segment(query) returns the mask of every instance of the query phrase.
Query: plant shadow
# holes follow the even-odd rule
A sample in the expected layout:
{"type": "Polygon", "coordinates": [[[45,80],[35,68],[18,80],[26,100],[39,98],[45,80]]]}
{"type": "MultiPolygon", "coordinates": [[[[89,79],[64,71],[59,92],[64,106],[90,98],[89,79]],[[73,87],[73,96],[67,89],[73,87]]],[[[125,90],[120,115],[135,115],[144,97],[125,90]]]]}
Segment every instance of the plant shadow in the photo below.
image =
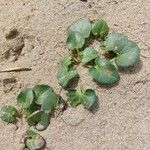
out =
{"type": "Polygon", "coordinates": [[[129,68],[121,68],[118,70],[122,73],[129,74],[135,74],[139,72],[141,71],[139,70],[141,70],[143,66],[143,62],[140,60],[136,65],[128,67],[129,68]]]}
{"type": "Polygon", "coordinates": [[[99,109],[99,100],[97,96],[97,101],[96,102],[92,107],[90,110],[90,111],[92,114],[96,114],[96,113],[99,109]]]}
{"type": "Polygon", "coordinates": [[[119,85],[120,77],[119,80],[116,82],[112,84],[106,84],[108,85],[104,84],[101,84],[97,81],[94,79],[93,80],[99,87],[100,88],[105,89],[109,89],[113,87],[115,87],[119,85]]]}

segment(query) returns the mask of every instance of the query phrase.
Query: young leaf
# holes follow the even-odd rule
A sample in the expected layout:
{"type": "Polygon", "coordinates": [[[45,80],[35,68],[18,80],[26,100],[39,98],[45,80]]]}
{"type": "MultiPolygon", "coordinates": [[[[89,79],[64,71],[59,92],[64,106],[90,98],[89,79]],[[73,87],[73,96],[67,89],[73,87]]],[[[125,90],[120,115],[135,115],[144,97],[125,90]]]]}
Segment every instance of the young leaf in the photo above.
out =
{"type": "Polygon", "coordinates": [[[102,47],[103,50],[108,51],[112,51],[117,54],[116,58],[115,59],[115,63],[120,67],[128,67],[134,64],[139,60],[139,56],[140,50],[136,43],[132,42],[133,41],[127,40],[129,39],[122,34],[118,33],[111,33],[106,39],[103,43],[101,47],[102,47]]]}
{"type": "Polygon", "coordinates": [[[82,51],[80,55],[81,55],[81,61],[84,65],[85,64],[89,62],[97,57],[98,57],[98,55],[97,51],[93,48],[89,48],[91,47],[87,48],[83,51],[82,51]]]}
{"type": "Polygon", "coordinates": [[[42,128],[41,130],[44,130],[48,127],[49,123],[49,115],[42,111],[37,111],[35,112],[29,116],[28,115],[27,121],[29,126],[35,126],[39,125],[43,127],[42,128]]]}
{"type": "Polygon", "coordinates": [[[32,130],[27,130],[26,133],[26,137],[28,138],[37,139],[35,138],[39,135],[37,133],[32,130]]]}
{"type": "Polygon", "coordinates": [[[77,49],[75,50],[82,48],[84,46],[85,40],[83,36],[81,36],[83,35],[78,32],[74,32],[72,31],[68,33],[67,44],[68,48],[72,50],[77,49]]]}
{"type": "Polygon", "coordinates": [[[35,92],[36,101],[35,102],[40,105],[43,103],[39,100],[39,98],[45,91],[49,89],[50,90],[53,92],[54,91],[53,88],[47,85],[41,84],[43,85],[37,85],[33,88],[34,94],[35,92]]]}
{"type": "Polygon", "coordinates": [[[37,150],[42,149],[44,148],[46,143],[42,136],[41,136],[33,131],[32,130],[28,130],[26,133],[26,139],[27,137],[26,142],[26,144],[25,142],[26,146],[30,149],[28,150],[36,150],[39,149],[37,150]]]}
{"type": "Polygon", "coordinates": [[[102,84],[111,84],[115,82],[119,79],[118,71],[115,67],[115,66],[110,63],[109,61],[98,58],[95,61],[96,66],[95,64],[95,66],[90,68],[89,71],[90,74],[94,79],[102,84]]]}
{"type": "Polygon", "coordinates": [[[115,62],[117,66],[122,67],[128,67],[132,65],[136,64],[139,59],[140,55],[140,50],[136,43],[132,42],[133,41],[128,41],[127,45],[123,48],[121,52],[118,52],[118,54],[116,58],[115,57],[115,62]]]}
{"type": "Polygon", "coordinates": [[[101,46],[102,50],[107,51],[112,51],[117,53],[117,52],[122,50],[127,43],[128,42],[128,38],[123,35],[124,34],[114,32],[112,33],[110,33],[106,38],[104,42],[102,42],[101,46]]]}
{"type": "Polygon", "coordinates": [[[52,91],[48,89],[49,90],[47,90],[38,98],[38,102],[39,100],[42,104],[41,108],[44,112],[48,114],[48,113],[52,113],[55,109],[58,103],[59,98],[59,94],[58,96],[55,92],[52,92],[52,91]]]}
{"type": "Polygon", "coordinates": [[[83,99],[83,95],[82,91],[79,91],[75,89],[71,89],[67,91],[69,92],[67,94],[68,98],[68,101],[70,105],[70,106],[75,107],[80,104],[81,104],[83,100],[82,97],[83,99]]]}
{"type": "Polygon", "coordinates": [[[0,111],[0,118],[4,121],[10,123],[14,121],[15,120],[15,116],[17,112],[16,109],[12,106],[3,106],[0,111]]]}
{"type": "Polygon", "coordinates": [[[67,94],[68,98],[68,100],[69,104],[73,107],[75,107],[80,104],[83,104],[85,107],[86,108],[90,110],[96,102],[97,101],[97,97],[95,91],[91,89],[88,89],[84,91],[82,91],[79,89],[70,89],[67,94]]]}
{"type": "Polygon", "coordinates": [[[95,91],[91,89],[87,89],[84,94],[83,103],[83,104],[85,107],[86,108],[89,110],[95,105],[97,101],[97,97],[95,91]]]}
{"type": "Polygon", "coordinates": [[[109,31],[109,28],[107,24],[104,20],[98,20],[94,22],[92,26],[92,33],[96,36],[100,36],[100,38],[102,38],[106,37],[109,31]]]}
{"type": "Polygon", "coordinates": [[[53,92],[53,88],[47,85],[42,84],[40,85],[35,85],[33,89],[33,90],[35,94],[35,98],[38,99],[39,96],[48,89],[52,90],[53,92]]]}
{"type": "Polygon", "coordinates": [[[59,82],[59,84],[63,87],[67,87],[70,81],[76,77],[78,76],[77,72],[75,68],[71,66],[72,64],[71,59],[73,58],[69,57],[65,57],[60,63],[59,70],[58,68],[57,78],[59,82]]]}
{"type": "Polygon", "coordinates": [[[91,26],[92,27],[90,22],[86,20],[79,20],[77,21],[70,26],[68,30],[69,33],[71,31],[78,32],[85,38],[88,38],[90,34],[91,30],[91,26]]]}
{"type": "Polygon", "coordinates": [[[23,109],[22,113],[24,118],[25,116],[25,118],[32,114],[34,112],[38,110],[39,110],[39,106],[35,105],[37,104],[32,104],[31,106],[25,109],[23,109]]]}
{"type": "Polygon", "coordinates": [[[26,89],[22,91],[21,91],[19,95],[17,97],[17,105],[20,106],[25,109],[30,107],[33,102],[34,98],[34,94],[32,89],[26,89]]]}

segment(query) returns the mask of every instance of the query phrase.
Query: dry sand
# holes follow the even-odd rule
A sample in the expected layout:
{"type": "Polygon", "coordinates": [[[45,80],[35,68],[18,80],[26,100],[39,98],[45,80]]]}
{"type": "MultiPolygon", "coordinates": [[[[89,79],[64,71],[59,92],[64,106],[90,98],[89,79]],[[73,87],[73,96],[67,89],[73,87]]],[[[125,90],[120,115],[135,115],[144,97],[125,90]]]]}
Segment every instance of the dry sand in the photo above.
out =
{"type": "MultiPolygon", "coordinates": [[[[82,84],[86,88],[92,88],[96,90],[99,100],[99,106],[94,114],[85,112],[82,108],[76,108],[80,111],[75,110],[75,115],[70,109],[66,115],[71,114],[71,119],[80,118],[76,121],[82,120],[80,124],[76,126],[67,125],[59,118],[53,118],[48,129],[41,133],[47,142],[47,149],[52,150],[150,150],[150,73],[150,47],[150,0],[88,0],[88,2],[83,2],[79,0],[0,0],[0,70],[12,67],[31,67],[33,71],[28,71],[16,73],[0,73],[0,107],[6,104],[11,104],[16,105],[16,96],[23,87],[32,87],[36,84],[41,83],[49,84],[58,92],[60,88],[56,78],[58,64],[61,58],[69,53],[66,47],[66,29],[72,22],[80,18],[84,18],[92,20],[99,18],[104,18],[108,23],[112,31],[116,31],[124,33],[133,40],[137,42],[141,49],[141,60],[139,64],[124,71],[120,72],[120,82],[116,85],[112,87],[107,87],[95,84],[88,75],[87,70],[82,68],[78,69],[82,77],[82,84]],[[10,40],[6,40],[5,36],[12,28],[16,28],[19,32],[16,41],[10,40]],[[10,46],[14,46],[14,51],[7,52],[10,46]],[[20,46],[15,47],[16,43],[20,46]]],[[[19,141],[21,136],[25,130],[26,125],[18,123],[19,129],[17,130],[13,124],[8,125],[0,120],[0,150],[19,150],[19,141]]],[[[63,95],[66,95],[63,90],[63,95]]]]}

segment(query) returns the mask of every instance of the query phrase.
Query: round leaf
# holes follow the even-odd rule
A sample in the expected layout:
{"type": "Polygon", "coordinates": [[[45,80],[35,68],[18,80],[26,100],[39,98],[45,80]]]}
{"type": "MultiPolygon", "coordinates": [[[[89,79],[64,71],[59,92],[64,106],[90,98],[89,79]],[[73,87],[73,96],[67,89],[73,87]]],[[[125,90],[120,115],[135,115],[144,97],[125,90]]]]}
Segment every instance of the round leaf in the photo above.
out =
{"type": "Polygon", "coordinates": [[[90,110],[96,103],[97,101],[97,97],[95,91],[91,89],[87,89],[84,94],[83,103],[85,107],[86,108],[90,110]]]}
{"type": "Polygon", "coordinates": [[[98,20],[94,22],[92,26],[92,33],[96,36],[100,36],[102,38],[106,37],[109,31],[109,28],[107,24],[104,20],[98,20]]]}
{"type": "Polygon", "coordinates": [[[85,64],[89,62],[97,57],[98,57],[98,55],[97,51],[93,48],[87,48],[83,51],[82,51],[80,55],[81,55],[81,61],[84,65],[85,64]]]}
{"type": "Polygon", "coordinates": [[[53,87],[52,89],[50,86],[42,84],[43,85],[37,85],[33,88],[34,94],[35,92],[36,102],[38,104],[42,104],[42,102],[39,102],[41,101],[37,99],[41,96],[39,95],[43,94],[46,90],[50,89],[49,90],[53,91],[53,87]]]}
{"type": "Polygon", "coordinates": [[[115,59],[115,62],[117,66],[122,67],[128,67],[134,64],[139,60],[139,56],[140,50],[136,43],[132,42],[133,41],[127,40],[129,39],[122,34],[118,33],[111,33],[106,39],[103,43],[101,47],[102,47],[103,50],[108,51],[113,51],[117,55],[115,59]]]}
{"type": "Polygon", "coordinates": [[[21,91],[19,95],[17,97],[17,105],[23,107],[21,108],[25,108],[25,109],[30,107],[33,102],[34,98],[34,94],[32,89],[26,89],[22,91],[21,91]]]}
{"type": "Polygon", "coordinates": [[[110,63],[109,61],[98,58],[95,61],[95,66],[90,68],[89,71],[90,74],[94,79],[102,84],[111,84],[115,82],[119,79],[118,71],[115,67],[115,66],[110,63]]]}
{"type": "Polygon", "coordinates": [[[128,67],[135,64],[139,60],[140,54],[140,50],[136,43],[129,41],[127,45],[126,45],[119,54],[118,52],[118,56],[115,58],[115,62],[117,66],[122,67],[128,67]]]}
{"type": "Polygon", "coordinates": [[[70,26],[68,30],[69,33],[71,31],[78,32],[85,38],[88,38],[90,34],[91,30],[91,26],[92,27],[90,22],[86,20],[79,20],[77,21],[70,26]]]}
{"type": "Polygon", "coordinates": [[[114,32],[112,33],[110,33],[106,38],[104,42],[102,42],[101,47],[103,50],[108,51],[112,51],[117,53],[117,52],[122,50],[124,48],[128,41],[128,38],[123,35],[124,34],[114,32]]]}
{"type": "Polygon", "coordinates": [[[26,146],[27,147],[31,150],[39,150],[44,149],[46,143],[42,136],[38,134],[31,130],[28,130],[26,133],[26,138],[25,142],[26,146]]]}
{"type": "Polygon", "coordinates": [[[38,100],[42,103],[42,105],[41,109],[46,113],[52,113],[55,109],[55,108],[57,105],[59,98],[59,96],[55,93],[48,89],[49,90],[47,90],[40,96],[38,100]]]}
{"type": "Polygon", "coordinates": [[[66,57],[61,61],[57,75],[57,80],[58,78],[59,84],[63,87],[67,87],[70,81],[76,77],[78,76],[76,69],[73,67],[72,66],[71,57],[66,57]]]}
{"type": "Polygon", "coordinates": [[[67,94],[68,98],[68,103],[69,101],[70,106],[75,107],[80,104],[82,104],[86,107],[84,108],[91,109],[94,104],[96,103],[97,99],[97,97],[95,91],[91,89],[87,89],[86,91],[81,91],[81,89],[70,89],[67,94]]]}
{"type": "Polygon", "coordinates": [[[42,130],[44,130],[48,127],[49,123],[49,115],[42,111],[37,111],[35,112],[28,117],[27,120],[29,126],[34,126],[39,125],[43,126],[42,130]]]}
{"type": "Polygon", "coordinates": [[[78,32],[75,32],[71,31],[71,33],[70,31],[67,39],[67,42],[68,48],[72,50],[75,49],[79,49],[83,47],[85,42],[85,40],[83,36],[78,32]]]}
{"type": "Polygon", "coordinates": [[[67,94],[68,98],[68,103],[69,101],[70,106],[75,107],[80,104],[81,104],[83,100],[82,101],[83,96],[82,98],[82,93],[75,89],[70,89],[67,94]]]}
{"type": "Polygon", "coordinates": [[[14,121],[15,120],[15,116],[17,111],[16,110],[13,106],[3,106],[0,111],[0,118],[4,121],[10,123],[14,121]]]}

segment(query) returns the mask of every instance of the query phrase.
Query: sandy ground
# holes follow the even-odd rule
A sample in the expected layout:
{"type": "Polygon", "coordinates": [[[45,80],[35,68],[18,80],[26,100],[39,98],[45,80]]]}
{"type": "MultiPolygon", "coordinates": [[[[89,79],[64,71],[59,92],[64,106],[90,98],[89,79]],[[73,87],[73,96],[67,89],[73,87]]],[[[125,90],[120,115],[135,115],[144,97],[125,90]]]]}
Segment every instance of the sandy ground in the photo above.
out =
{"type": "MultiPolygon", "coordinates": [[[[141,49],[141,60],[139,64],[126,70],[120,72],[120,82],[116,85],[112,87],[107,87],[95,84],[88,75],[87,70],[82,68],[78,69],[82,77],[82,85],[86,88],[92,88],[96,90],[99,100],[99,106],[94,114],[85,112],[82,108],[78,108],[72,112],[71,111],[66,115],[71,115],[71,118],[76,120],[79,118],[84,120],[77,126],[66,125],[60,118],[53,118],[48,129],[41,133],[47,142],[47,148],[50,150],[150,150],[150,73],[150,47],[150,0],[88,0],[88,2],[84,2],[77,0],[0,0],[0,70],[12,67],[31,67],[32,71],[21,72],[17,73],[0,73],[0,106],[7,104],[11,104],[16,105],[16,96],[23,87],[31,87],[36,84],[41,83],[49,84],[58,92],[60,88],[56,78],[58,64],[61,58],[69,53],[66,47],[66,29],[72,22],[80,18],[86,18],[91,20],[99,18],[104,18],[109,24],[111,31],[116,31],[124,33],[133,40],[137,42],[141,49]],[[6,40],[5,36],[12,28],[16,28],[19,31],[17,44],[21,46],[21,51],[7,53],[11,40],[6,40]]],[[[20,125],[17,131],[14,125],[8,125],[0,120],[0,150],[19,150],[19,140],[22,134],[25,129],[25,125],[20,125]]],[[[62,95],[65,95],[64,90],[62,95]]]]}

